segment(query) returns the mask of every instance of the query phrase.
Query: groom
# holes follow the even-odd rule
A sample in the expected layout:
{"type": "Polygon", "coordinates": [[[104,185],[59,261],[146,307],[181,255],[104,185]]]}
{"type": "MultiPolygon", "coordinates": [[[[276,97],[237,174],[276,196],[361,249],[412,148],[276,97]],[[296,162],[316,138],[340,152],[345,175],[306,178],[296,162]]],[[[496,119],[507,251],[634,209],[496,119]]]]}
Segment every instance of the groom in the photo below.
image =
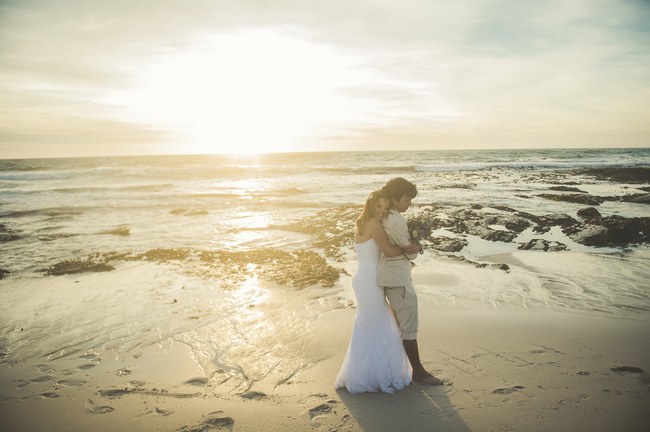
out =
{"type": "MultiPolygon", "coordinates": [[[[410,255],[406,254],[396,257],[388,258],[382,253],[380,257],[377,282],[380,287],[384,287],[385,293],[396,315],[402,334],[403,343],[405,350],[413,369],[413,379],[422,382],[433,385],[442,385],[442,381],[426,371],[420,361],[417,341],[418,321],[418,309],[417,298],[411,275],[411,260],[416,258],[417,254],[410,255]]],[[[383,221],[383,227],[391,242],[403,248],[409,246],[411,242],[406,220],[402,215],[411,205],[411,201],[417,194],[416,186],[403,178],[399,177],[389,180],[383,188],[391,200],[391,209],[383,221]]],[[[420,244],[420,254],[422,249],[420,244]]]]}

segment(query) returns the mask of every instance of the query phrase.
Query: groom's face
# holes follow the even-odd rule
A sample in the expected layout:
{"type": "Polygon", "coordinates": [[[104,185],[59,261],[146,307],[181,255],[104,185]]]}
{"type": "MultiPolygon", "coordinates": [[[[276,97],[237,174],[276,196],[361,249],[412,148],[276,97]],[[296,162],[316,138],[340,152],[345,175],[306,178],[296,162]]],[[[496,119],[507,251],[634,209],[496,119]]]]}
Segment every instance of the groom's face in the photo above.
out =
{"type": "Polygon", "coordinates": [[[398,200],[393,199],[393,204],[396,209],[400,212],[405,212],[411,205],[412,198],[408,196],[404,195],[398,200]]]}

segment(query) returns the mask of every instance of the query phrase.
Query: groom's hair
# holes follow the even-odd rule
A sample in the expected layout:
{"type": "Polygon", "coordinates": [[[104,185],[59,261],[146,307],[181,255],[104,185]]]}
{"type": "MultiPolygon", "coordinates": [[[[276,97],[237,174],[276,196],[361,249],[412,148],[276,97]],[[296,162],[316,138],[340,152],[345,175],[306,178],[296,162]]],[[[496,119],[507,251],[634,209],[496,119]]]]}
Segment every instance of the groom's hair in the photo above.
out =
{"type": "Polygon", "coordinates": [[[407,196],[410,198],[415,198],[417,194],[417,189],[415,185],[407,180],[401,177],[390,179],[382,189],[389,197],[392,201],[393,199],[399,201],[403,196],[407,196]]]}

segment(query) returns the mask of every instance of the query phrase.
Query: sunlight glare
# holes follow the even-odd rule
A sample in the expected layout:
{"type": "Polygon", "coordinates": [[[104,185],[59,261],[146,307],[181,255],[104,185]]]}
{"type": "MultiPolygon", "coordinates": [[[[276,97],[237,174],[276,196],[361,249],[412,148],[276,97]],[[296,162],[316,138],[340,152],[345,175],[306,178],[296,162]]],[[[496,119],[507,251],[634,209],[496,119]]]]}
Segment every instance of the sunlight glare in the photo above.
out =
{"type": "Polygon", "coordinates": [[[345,94],[342,89],[371,82],[370,72],[354,67],[355,61],[326,46],[287,36],[277,31],[261,29],[257,30],[236,31],[223,35],[201,38],[184,51],[171,53],[144,60],[134,74],[134,84],[126,90],[113,92],[108,99],[112,105],[122,107],[128,120],[147,123],[156,127],[172,129],[182,137],[182,151],[189,153],[257,153],[299,150],[301,144],[322,134],[333,126],[338,126],[361,120],[367,109],[360,100],[345,94]]]}

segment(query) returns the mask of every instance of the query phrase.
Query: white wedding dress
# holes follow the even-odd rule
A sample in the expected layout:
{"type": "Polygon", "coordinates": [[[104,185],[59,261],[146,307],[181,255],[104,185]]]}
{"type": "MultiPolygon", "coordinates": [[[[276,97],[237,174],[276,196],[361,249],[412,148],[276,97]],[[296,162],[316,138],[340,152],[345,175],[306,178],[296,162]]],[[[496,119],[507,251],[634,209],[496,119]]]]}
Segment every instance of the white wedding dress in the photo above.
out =
{"type": "Polygon", "coordinates": [[[357,303],[356,316],[348,349],[342,365],[335,382],[335,389],[344,387],[351,393],[378,392],[393,393],[409,385],[412,378],[412,369],[402,343],[399,329],[391,309],[384,297],[384,291],[376,282],[378,262],[380,250],[373,238],[365,242],[355,245],[359,263],[358,270],[352,281],[357,303]]]}

